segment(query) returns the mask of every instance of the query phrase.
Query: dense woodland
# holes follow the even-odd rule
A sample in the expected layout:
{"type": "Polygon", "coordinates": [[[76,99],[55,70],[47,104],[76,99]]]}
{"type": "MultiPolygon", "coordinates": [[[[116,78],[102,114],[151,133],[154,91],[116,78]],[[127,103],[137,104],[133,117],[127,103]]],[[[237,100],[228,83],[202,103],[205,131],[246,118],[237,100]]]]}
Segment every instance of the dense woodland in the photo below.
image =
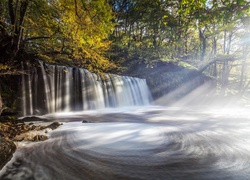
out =
{"type": "Polygon", "coordinates": [[[241,93],[247,90],[250,84],[248,67],[250,34],[250,29],[249,8],[250,2],[246,0],[206,0],[192,1],[190,0],[174,1],[156,0],[158,1],[142,0],[134,0],[128,1],[114,1],[112,6],[116,16],[116,27],[111,37],[112,43],[110,52],[112,59],[121,63],[123,68],[130,68],[142,64],[146,64],[149,68],[154,68],[158,61],[176,63],[180,66],[196,69],[199,71],[204,72],[218,80],[218,88],[222,90],[221,94],[234,93],[241,93]]]}
{"type": "Polygon", "coordinates": [[[49,63],[83,67],[91,71],[100,73],[105,72],[134,74],[134,68],[141,66],[157,70],[159,64],[172,64],[197,71],[215,79],[219,90],[224,95],[229,94],[246,94],[250,86],[249,56],[250,34],[250,0],[153,0],[36,0],[0,0],[0,74],[2,78],[8,75],[16,75],[22,73],[19,68],[22,61],[31,64],[36,60],[42,60],[49,63]]]}

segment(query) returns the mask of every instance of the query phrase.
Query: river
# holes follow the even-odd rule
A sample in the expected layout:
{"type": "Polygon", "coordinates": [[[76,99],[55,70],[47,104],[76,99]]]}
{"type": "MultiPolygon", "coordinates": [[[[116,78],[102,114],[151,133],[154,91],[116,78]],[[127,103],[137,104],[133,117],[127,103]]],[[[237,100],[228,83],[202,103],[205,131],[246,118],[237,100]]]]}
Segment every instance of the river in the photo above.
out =
{"type": "Polygon", "coordinates": [[[87,179],[100,180],[104,179],[111,180],[133,179],[137,180],[141,179],[150,180],[190,179],[194,180],[213,179],[238,179],[242,180],[250,178],[250,113],[247,107],[243,108],[231,107],[217,108],[219,107],[171,107],[150,106],[143,107],[101,110],[48,115],[46,117],[52,120],[57,120],[63,122],[63,126],[49,133],[49,140],[37,143],[20,144],[12,159],[0,172],[0,179],[5,180],[9,179],[14,180],[70,180],[87,179]],[[88,121],[88,123],[82,123],[82,121],[88,121]]]}

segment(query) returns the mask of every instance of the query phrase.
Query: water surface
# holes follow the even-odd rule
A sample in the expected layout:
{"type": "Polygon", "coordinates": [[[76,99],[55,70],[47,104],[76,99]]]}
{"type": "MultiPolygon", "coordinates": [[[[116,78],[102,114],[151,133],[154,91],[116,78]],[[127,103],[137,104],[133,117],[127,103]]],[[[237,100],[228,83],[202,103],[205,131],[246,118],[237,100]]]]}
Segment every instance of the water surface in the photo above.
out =
{"type": "Polygon", "coordinates": [[[199,107],[195,107],[189,108],[185,107],[160,107],[152,106],[150,107],[144,107],[115,109],[47,115],[50,119],[62,121],[65,124],[49,134],[50,139],[43,142],[20,145],[13,159],[0,172],[0,179],[28,179],[26,180],[69,179],[106,179],[110,180],[115,179],[143,179],[147,180],[158,179],[195,179],[199,180],[206,179],[250,179],[250,116],[247,108],[221,108],[215,107],[211,108],[199,107]],[[90,122],[91,123],[82,123],[82,120],[90,122]]]}

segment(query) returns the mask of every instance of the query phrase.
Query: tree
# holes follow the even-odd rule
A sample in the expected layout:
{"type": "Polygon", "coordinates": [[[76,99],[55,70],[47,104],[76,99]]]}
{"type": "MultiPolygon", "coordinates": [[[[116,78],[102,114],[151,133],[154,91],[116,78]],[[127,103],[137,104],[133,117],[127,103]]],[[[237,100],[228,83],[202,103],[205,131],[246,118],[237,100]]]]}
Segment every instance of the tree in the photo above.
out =
{"type": "Polygon", "coordinates": [[[153,68],[157,62],[172,62],[178,64],[184,64],[186,63],[195,67],[201,72],[214,76],[218,81],[219,86],[222,90],[222,94],[226,94],[226,90],[235,86],[239,87],[239,82],[241,82],[241,87],[245,87],[244,84],[248,84],[245,77],[247,76],[246,69],[248,65],[247,61],[248,57],[243,54],[240,37],[245,28],[243,25],[243,18],[249,17],[250,3],[248,0],[200,0],[196,1],[186,0],[178,1],[172,0],[168,1],[160,0],[153,1],[145,0],[112,0],[113,10],[116,15],[116,19],[117,25],[110,39],[114,42],[111,47],[111,58],[122,64],[125,71],[142,65],[153,68]]]}
{"type": "Polygon", "coordinates": [[[10,58],[15,58],[17,54],[20,49],[21,42],[22,40],[24,20],[25,18],[29,3],[29,1],[27,0],[17,1],[11,0],[7,0],[9,1],[1,1],[0,6],[1,13],[0,16],[0,33],[1,31],[0,38],[0,48],[1,46],[0,52],[2,55],[1,61],[5,61],[6,56],[10,58]]]}
{"type": "Polygon", "coordinates": [[[48,60],[54,63],[58,61],[71,61],[71,64],[82,66],[91,70],[105,71],[114,65],[108,61],[105,53],[109,46],[108,36],[111,32],[113,25],[112,21],[113,17],[110,5],[106,0],[89,1],[85,0],[36,0],[32,1],[26,0],[3,0],[0,5],[1,12],[0,17],[0,50],[2,55],[1,62],[10,64],[15,61],[13,60],[22,61],[26,58],[21,58],[25,54],[30,54],[41,59],[48,60]]]}

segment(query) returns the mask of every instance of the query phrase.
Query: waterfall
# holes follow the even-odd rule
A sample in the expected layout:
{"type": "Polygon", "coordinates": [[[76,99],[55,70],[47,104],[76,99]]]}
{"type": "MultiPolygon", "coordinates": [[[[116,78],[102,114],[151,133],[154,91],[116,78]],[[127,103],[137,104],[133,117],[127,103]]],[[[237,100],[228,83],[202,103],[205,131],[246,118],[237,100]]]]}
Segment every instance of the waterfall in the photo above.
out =
{"type": "Polygon", "coordinates": [[[40,67],[33,68],[23,67],[23,69],[28,68],[29,74],[22,75],[22,102],[23,114],[24,116],[31,115],[41,115],[49,113],[90,110],[114,107],[149,105],[151,99],[151,95],[147,86],[146,80],[133,77],[124,76],[120,76],[112,74],[103,74],[102,76],[92,73],[85,69],[81,68],[44,64],[43,62],[39,62],[40,67]]]}
{"type": "MultiPolygon", "coordinates": [[[[27,110],[26,95],[26,90],[25,87],[26,89],[25,83],[26,85],[25,81],[26,83],[25,78],[25,76],[26,75],[22,74],[22,108],[23,116],[26,116],[27,114],[27,110]]],[[[22,62],[21,66],[22,64],[22,70],[24,73],[24,67],[22,62]]],[[[30,113],[32,113],[31,111],[30,113]]]]}

